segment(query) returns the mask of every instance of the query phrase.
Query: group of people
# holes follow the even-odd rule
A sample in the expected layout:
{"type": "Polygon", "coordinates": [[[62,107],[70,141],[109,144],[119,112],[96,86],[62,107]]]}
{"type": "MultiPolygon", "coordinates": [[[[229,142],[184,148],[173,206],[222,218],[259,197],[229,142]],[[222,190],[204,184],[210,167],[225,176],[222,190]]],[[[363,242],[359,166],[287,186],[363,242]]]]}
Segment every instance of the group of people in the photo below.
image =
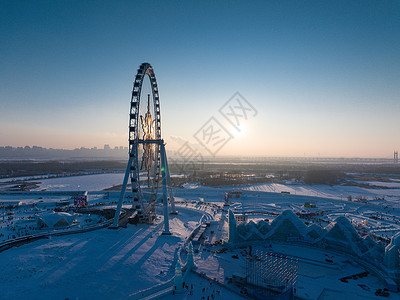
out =
{"type": "MultiPolygon", "coordinates": [[[[211,300],[215,299],[217,295],[220,295],[220,290],[216,290],[214,286],[213,288],[213,284],[210,280],[209,286],[202,287],[201,290],[201,295],[202,295],[201,299],[204,300],[211,300]],[[209,295],[204,295],[204,294],[208,294],[209,295]],[[212,292],[211,293],[211,294],[208,293],[212,292]]],[[[191,296],[195,295],[195,289],[193,283],[190,284],[190,286],[184,282],[183,281],[182,286],[188,294],[186,295],[191,296]]],[[[175,290],[173,290],[173,294],[175,294],[175,290]]]]}

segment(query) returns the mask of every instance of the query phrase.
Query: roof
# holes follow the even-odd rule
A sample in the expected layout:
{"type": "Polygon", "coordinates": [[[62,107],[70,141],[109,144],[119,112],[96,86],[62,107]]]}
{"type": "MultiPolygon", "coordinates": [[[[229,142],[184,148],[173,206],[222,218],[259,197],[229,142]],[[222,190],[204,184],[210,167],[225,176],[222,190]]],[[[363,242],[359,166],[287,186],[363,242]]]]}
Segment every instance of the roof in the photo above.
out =
{"type": "Polygon", "coordinates": [[[37,221],[39,226],[52,228],[53,227],[60,227],[67,226],[72,224],[76,218],[76,215],[68,214],[70,213],[61,212],[57,213],[53,212],[48,214],[37,216],[37,221]]]}

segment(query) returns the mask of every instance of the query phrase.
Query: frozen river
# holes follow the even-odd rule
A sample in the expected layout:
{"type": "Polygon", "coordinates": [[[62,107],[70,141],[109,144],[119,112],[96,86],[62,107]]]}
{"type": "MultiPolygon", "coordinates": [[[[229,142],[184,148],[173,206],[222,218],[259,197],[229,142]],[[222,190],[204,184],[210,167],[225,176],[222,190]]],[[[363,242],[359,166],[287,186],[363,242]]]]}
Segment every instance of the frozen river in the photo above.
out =
{"type": "Polygon", "coordinates": [[[100,174],[79,176],[75,176],[54,178],[44,179],[40,179],[39,190],[45,189],[48,191],[74,191],[78,190],[93,191],[98,191],[117,185],[122,184],[124,173],[108,173],[106,174],[100,174]]]}

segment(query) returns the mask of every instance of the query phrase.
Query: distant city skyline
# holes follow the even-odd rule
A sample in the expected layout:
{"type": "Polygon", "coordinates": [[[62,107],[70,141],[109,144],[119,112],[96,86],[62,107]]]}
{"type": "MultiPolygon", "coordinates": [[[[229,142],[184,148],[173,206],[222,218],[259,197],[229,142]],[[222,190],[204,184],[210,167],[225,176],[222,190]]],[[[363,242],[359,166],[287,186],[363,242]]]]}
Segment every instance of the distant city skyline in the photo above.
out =
{"type": "Polygon", "coordinates": [[[32,2],[0,1],[0,146],[38,146],[57,149],[66,149],[102,147],[128,146],[129,101],[136,69],[145,60],[153,65],[160,90],[162,133],[169,150],[176,151],[186,142],[207,153],[194,136],[214,116],[232,137],[216,154],[221,156],[358,157],[393,157],[393,151],[400,149],[400,81],[400,3],[392,1],[275,1],[206,1],[180,4],[175,1],[151,2],[129,1],[36,1],[32,2]],[[237,92],[244,96],[258,113],[241,124],[240,131],[221,116],[219,109],[237,92]]]}
{"type": "MultiPolygon", "coordinates": [[[[77,147],[73,149],[55,148],[47,148],[35,145],[31,146],[0,146],[0,159],[10,160],[37,159],[72,159],[77,158],[79,159],[90,158],[120,159],[124,160],[128,158],[128,152],[129,148],[126,146],[116,146],[112,147],[106,143],[103,147],[77,147]]],[[[362,161],[366,162],[371,161],[387,163],[398,163],[398,151],[394,151],[390,154],[380,157],[363,157],[359,156],[347,157],[340,156],[334,157],[323,156],[319,155],[315,156],[309,156],[305,155],[301,156],[280,156],[234,155],[219,155],[213,156],[208,153],[203,151],[196,161],[188,159],[179,152],[181,151],[174,149],[167,150],[171,163],[186,164],[196,163],[201,164],[205,161],[221,161],[230,160],[231,162],[244,160],[249,162],[254,161],[289,159],[306,159],[312,161],[322,161],[326,159],[329,161],[335,161],[336,158],[339,162],[343,159],[348,162],[362,161]]]]}

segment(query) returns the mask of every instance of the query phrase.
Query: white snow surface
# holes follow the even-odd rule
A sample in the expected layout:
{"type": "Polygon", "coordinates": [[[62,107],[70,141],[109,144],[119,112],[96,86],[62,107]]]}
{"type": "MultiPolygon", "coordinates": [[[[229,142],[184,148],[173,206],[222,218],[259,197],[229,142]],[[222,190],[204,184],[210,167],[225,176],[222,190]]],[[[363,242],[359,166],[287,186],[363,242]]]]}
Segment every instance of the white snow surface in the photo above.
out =
{"type": "MultiPolygon", "coordinates": [[[[163,221],[160,216],[154,225],[132,225],[117,230],[103,229],[86,233],[66,236],[54,237],[37,241],[1,252],[2,267],[0,271],[0,281],[2,285],[1,299],[125,299],[134,292],[169,280],[173,275],[177,251],[184,239],[194,228],[197,223],[193,222],[183,222],[178,218],[171,218],[170,225],[173,236],[167,236],[161,235],[163,221]]],[[[197,211],[185,210],[186,219],[199,220],[201,216],[197,211]]]]}
{"type": "MultiPolygon", "coordinates": [[[[344,199],[350,195],[354,198],[361,197],[367,197],[371,199],[384,196],[388,199],[396,200],[400,200],[400,185],[395,183],[386,185],[383,183],[379,183],[383,186],[390,186],[394,188],[388,189],[364,188],[363,187],[338,185],[331,186],[327,185],[316,185],[294,184],[263,183],[262,183],[261,184],[249,185],[241,187],[243,190],[278,193],[290,192],[290,194],[299,195],[319,197],[325,198],[344,199]]],[[[378,186],[378,182],[370,182],[378,186]]]]}
{"type": "MultiPolygon", "coordinates": [[[[347,215],[357,221],[368,219],[370,225],[379,230],[388,226],[396,232],[400,231],[392,216],[399,218],[400,189],[370,189],[348,186],[340,186],[281,184],[269,183],[238,187],[221,187],[217,188],[203,187],[199,183],[185,184],[183,189],[175,189],[176,201],[185,201],[189,203],[177,204],[179,215],[170,217],[171,236],[162,236],[163,217],[159,217],[154,225],[131,225],[117,230],[101,229],[96,231],[41,240],[10,249],[0,253],[2,265],[0,272],[0,280],[3,284],[0,299],[124,299],[136,292],[167,281],[172,278],[178,250],[203,215],[208,221],[218,217],[211,205],[203,204],[208,202],[222,205],[226,191],[239,188],[245,191],[240,199],[233,199],[229,209],[240,211],[252,210],[262,213],[269,212],[280,213],[288,208],[297,213],[303,211],[305,201],[315,202],[318,210],[328,211],[332,217],[347,215]],[[386,200],[364,204],[345,201],[347,195],[368,197],[385,196],[386,200]],[[374,220],[369,218],[370,215],[379,215],[384,219],[374,220]],[[290,195],[279,193],[283,191],[290,192],[290,195]],[[386,204],[395,204],[387,209],[386,204]],[[199,204],[199,199],[205,203],[199,204]]],[[[373,291],[365,292],[358,284],[367,284],[371,289],[384,286],[374,275],[362,280],[342,284],[338,278],[364,271],[359,267],[346,263],[347,258],[335,254],[333,266],[325,261],[327,254],[321,250],[272,244],[274,251],[302,258],[299,267],[298,294],[307,299],[335,299],[337,291],[342,291],[352,299],[374,298],[373,291]]],[[[121,183],[124,174],[101,174],[41,180],[41,189],[54,190],[99,190],[121,183]]],[[[195,255],[195,261],[198,265],[198,270],[221,280],[242,268],[238,260],[233,259],[232,255],[242,250],[237,250],[220,255],[203,250],[204,246],[199,246],[199,253],[195,255]]],[[[226,217],[222,216],[221,220],[212,224],[213,234],[209,228],[205,234],[211,243],[227,237],[227,228],[226,217]]],[[[195,284],[196,296],[188,296],[186,292],[172,299],[202,299],[198,287],[208,282],[192,274],[188,277],[195,284]]],[[[239,299],[242,297],[226,291],[216,299],[239,299]]],[[[3,195],[1,200],[18,197],[3,195]]],[[[395,299],[399,295],[392,294],[390,299],[395,299]]],[[[29,200],[37,201],[37,195],[29,200]]],[[[267,216],[270,220],[275,217],[267,216]]],[[[218,246],[210,249],[217,250],[218,246]]],[[[170,299],[171,295],[163,298],[170,299]]]]}
{"type": "Polygon", "coordinates": [[[117,185],[122,184],[124,175],[123,173],[109,173],[105,174],[100,174],[80,176],[74,176],[54,178],[36,180],[42,182],[38,185],[40,185],[39,190],[45,189],[48,191],[77,191],[81,190],[88,191],[98,191],[117,185]]]}

